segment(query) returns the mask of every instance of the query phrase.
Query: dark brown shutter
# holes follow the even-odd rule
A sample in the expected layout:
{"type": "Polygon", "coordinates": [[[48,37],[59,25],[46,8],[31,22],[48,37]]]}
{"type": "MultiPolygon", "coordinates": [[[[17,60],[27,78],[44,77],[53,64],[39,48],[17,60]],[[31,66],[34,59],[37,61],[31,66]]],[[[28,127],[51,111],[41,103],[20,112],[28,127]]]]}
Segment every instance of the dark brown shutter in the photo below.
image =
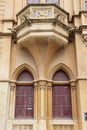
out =
{"type": "Polygon", "coordinates": [[[33,102],[34,98],[33,100],[34,96],[34,95],[33,91],[34,93],[33,86],[28,86],[30,87],[27,87],[26,100],[26,117],[33,118],[33,112],[34,100],[33,102]]]}
{"type": "Polygon", "coordinates": [[[52,90],[53,94],[53,102],[52,100],[53,104],[52,102],[53,110],[53,116],[54,118],[59,117],[60,118],[67,117],[71,117],[72,113],[71,112],[71,100],[70,87],[68,86],[53,86],[53,92],[52,90]]]}
{"type": "MultiPolygon", "coordinates": [[[[68,85],[53,85],[52,92],[52,105],[53,117],[56,118],[65,118],[63,117],[67,118],[65,117],[70,118],[72,116],[72,112],[71,101],[71,95],[70,86],[68,85]]],[[[53,81],[69,81],[69,78],[67,74],[61,70],[60,70],[56,72],[53,77],[53,81]]]]}
{"type": "MultiPolygon", "coordinates": [[[[33,118],[33,111],[34,107],[33,109],[34,105],[34,87],[32,85],[26,86],[28,85],[17,85],[16,88],[16,96],[15,111],[15,117],[18,118],[33,118]]],[[[17,79],[17,81],[32,81],[33,79],[33,77],[31,73],[26,70],[24,70],[24,71],[20,73],[17,79]]]]}
{"type": "Polygon", "coordinates": [[[15,117],[19,118],[24,117],[25,117],[25,87],[23,86],[17,86],[16,89],[16,106],[15,110],[16,108],[15,113],[15,117]]]}
{"type": "Polygon", "coordinates": [[[34,97],[33,99],[34,95],[33,86],[17,86],[16,89],[16,103],[15,107],[16,105],[15,112],[15,117],[18,118],[28,118],[26,117],[30,118],[33,118],[33,108],[34,104],[33,106],[34,100],[33,102],[34,97]]]}

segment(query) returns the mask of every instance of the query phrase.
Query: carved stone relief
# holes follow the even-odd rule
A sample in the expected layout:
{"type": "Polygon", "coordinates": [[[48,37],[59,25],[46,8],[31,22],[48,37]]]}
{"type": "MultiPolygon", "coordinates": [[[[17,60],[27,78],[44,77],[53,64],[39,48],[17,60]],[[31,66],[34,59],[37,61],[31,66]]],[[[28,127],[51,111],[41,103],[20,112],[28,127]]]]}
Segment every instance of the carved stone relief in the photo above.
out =
{"type": "Polygon", "coordinates": [[[33,125],[13,125],[13,129],[11,130],[33,130],[33,125]]]}
{"type": "Polygon", "coordinates": [[[72,125],[53,125],[53,130],[74,130],[74,126],[72,125]]]}
{"type": "Polygon", "coordinates": [[[58,17],[58,21],[62,22],[63,23],[67,22],[66,21],[66,18],[64,14],[59,10],[55,8],[53,7],[55,6],[49,6],[51,7],[47,6],[43,6],[41,7],[37,6],[36,8],[36,6],[34,7],[32,6],[28,8],[28,9],[18,16],[19,18],[20,24],[24,22],[25,21],[25,17],[23,16],[26,16],[28,20],[29,19],[54,19],[57,15],[58,17]]]}
{"type": "Polygon", "coordinates": [[[58,21],[62,22],[63,24],[65,21],[65,16],[63,15],[59,12],[58,13],[58,9],[57,11],[55,8],[54,13],[55,18],[58,14],[58,21]]]}

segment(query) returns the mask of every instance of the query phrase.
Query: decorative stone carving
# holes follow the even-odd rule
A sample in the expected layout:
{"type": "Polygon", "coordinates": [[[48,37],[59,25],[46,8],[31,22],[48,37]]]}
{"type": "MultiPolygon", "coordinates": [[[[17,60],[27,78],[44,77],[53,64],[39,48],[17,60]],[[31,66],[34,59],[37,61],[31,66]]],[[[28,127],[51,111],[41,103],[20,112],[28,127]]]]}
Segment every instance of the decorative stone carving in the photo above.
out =
{"type": "Polygon", "coordinates": [[[50,89],[52,88],[52,83],[50,82],[47,83],[47,88],[50,89]]]}
{"type": "Polygon", "coordinates": [[[54,11],[54,15],[55,17],[58,16],[58,21],[62,22],[63,24],[65,21],[65,16],[59,12],[57,12],[59,11],[55,9],[54,11]]]}
{"type": "Polygon", "coordinates": [[[16,87],[15,83],[10,83],[10,89],[14,91],[16,87]]]}
{"type": "Polygon", "coordinates": [[[82,36],[83,43],[84,43],[87,48],[87,34],[86,34],[82,36]]]}
{"type": "Polygon", "coordinates": [[[43,89],[46,87],[46,81],[41,81],[39,82],[39,86],[42,90],[43,89]]]}
{"type": "Polygon", "coordinates": [[[53,130],[74,130],[74,126],[72,125],[53,125],[53,130]]]}
{"type": "Polygon", "coordinates": [[[13,125],[13,129],[11,130],[33,130],[33,125],[13,125]]]}
{"type": "Polygon", "coordinates": [[[57,15],[58,17],[58,21],[63,22],[61,23],[66,23],[67,19],[66,15],[56,7],[52,6],[44,6],[46,5],[42,6],[37,6],[39,5],[35,6],[30,6],[23,12],[19,15],[18,16],[19,21],[17,22],[21,24],[25,22],[25,17],[23,16],[26,16],[28,20],[29,19],[45,19],[43,20],[48,19],[54,19],[57,15]]]}
{"type": "Polygon", "coordinates": [[[44,8],[38,7],[40,8],[32,8],[32,14],[33,18],[37,19],[40,18],[40,19],[43,18],[50,18],[52,15],[52,8],[48,8],[42,7],[44,8]]]}

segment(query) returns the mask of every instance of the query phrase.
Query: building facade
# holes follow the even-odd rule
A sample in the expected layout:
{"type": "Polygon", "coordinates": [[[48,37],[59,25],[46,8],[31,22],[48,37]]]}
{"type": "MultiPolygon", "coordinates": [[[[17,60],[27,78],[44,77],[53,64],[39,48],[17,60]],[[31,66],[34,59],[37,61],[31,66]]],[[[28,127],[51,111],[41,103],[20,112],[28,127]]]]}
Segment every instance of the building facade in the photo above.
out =
{"type": "Polygon", "coordinates": [[[87,4],[87,0],[24,0],[0,0],[0,130],[87,130],[87,67],[87,4]]]}

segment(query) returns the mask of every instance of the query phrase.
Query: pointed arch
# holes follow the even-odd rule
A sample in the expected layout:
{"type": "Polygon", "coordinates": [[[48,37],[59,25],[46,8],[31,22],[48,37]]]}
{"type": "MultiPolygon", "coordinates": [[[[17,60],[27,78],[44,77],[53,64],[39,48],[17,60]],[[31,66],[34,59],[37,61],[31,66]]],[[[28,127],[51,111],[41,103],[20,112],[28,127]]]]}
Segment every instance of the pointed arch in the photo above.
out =
{"type": "Polygon", "coordinates": [[[53,76],[57,71],[62,70],[63,71],[69,76],[70,80],[74,79],[74,75],[70,68],[66,65],[62,63],[59,64],[55,66],[54,66],[49,75],[49,79],[51,80],[53,76]]]}
{"type": "Polygon", "coordinates": [[[23,72],[25,70],[29,71],[33,76],[35,81],[36,78],[37,80],[37,76],[33,68],[27,64],[25,63],[21,65],[16,68],[12,74],[12,75],[11,79],[14,80],[16,80],[19,74],[23,72]]]}

